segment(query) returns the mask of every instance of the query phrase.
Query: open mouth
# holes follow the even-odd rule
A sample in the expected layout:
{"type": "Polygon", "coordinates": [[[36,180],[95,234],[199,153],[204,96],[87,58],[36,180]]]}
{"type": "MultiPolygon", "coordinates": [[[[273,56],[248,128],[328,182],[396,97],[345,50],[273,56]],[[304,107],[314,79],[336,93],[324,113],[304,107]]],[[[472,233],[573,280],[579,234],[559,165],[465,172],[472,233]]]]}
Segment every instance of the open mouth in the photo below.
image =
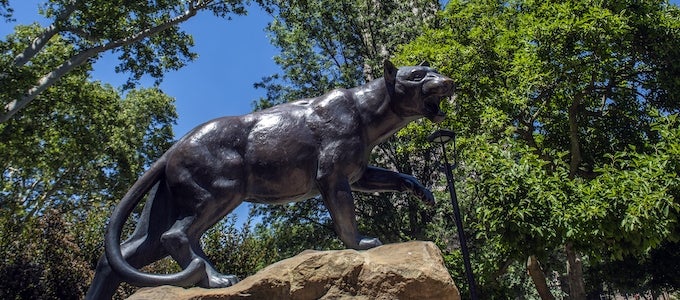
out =
{"type": "Polygon", "coordinates": [[[434,96],[427,97],[424,102],[424,116],[434,122],[439,122],[443,120],[446,115],[441,111],[439,107],[442,97],[438,95],[432,95],[434,96]]]}

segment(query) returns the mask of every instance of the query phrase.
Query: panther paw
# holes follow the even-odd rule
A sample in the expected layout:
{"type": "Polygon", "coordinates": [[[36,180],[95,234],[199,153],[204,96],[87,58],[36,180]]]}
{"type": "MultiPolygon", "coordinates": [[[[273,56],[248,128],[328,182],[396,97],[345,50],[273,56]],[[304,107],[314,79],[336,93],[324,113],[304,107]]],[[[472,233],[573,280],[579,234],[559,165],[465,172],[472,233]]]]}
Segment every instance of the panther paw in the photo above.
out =
{"type": "Polygon", "coordinates": [[[404,184],[407,189],[411,191],[414,195],[422,200],[426,204],[430,206],[435,206],[435,199],[431,191],[421,184],[415,177],[408,175],[402,174],[404,180],[404,184]]]}
{"type": "Polygon", "coordinates": [[[234,275],[214,274],[216,275],[213,275],[209,276],[209,284],[208,284],[210,288],[219,288],[228,287],[234,285],[239,282],[239,279],[234,275]]]}
{"type": "Polygon", "coordinates": [[[424,203],[430,206],[434,206],[436,203],[433,193],[428,189],[427,188],[423,188],[420,195],[418,195],[424,203]]]}

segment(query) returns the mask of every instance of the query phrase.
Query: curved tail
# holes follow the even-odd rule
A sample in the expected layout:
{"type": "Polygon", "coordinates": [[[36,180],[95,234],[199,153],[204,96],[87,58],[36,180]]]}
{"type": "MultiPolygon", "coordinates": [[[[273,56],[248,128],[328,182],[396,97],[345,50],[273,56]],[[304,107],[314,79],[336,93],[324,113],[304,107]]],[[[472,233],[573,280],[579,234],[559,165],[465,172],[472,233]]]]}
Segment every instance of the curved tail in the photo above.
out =
{"type": "Polygon", "coordinates": [[[205,262],[199,258],[195,259],[182,271],[174,274],[162,275],[145,273],[138,270],[132,266],[126,261],[121,252],[120,241],[122,229],[125,222],[128,217],[147,192],[157,183],[162,176],[165,168],[166,159],[165,155],[155,162],[151,167],[132,187],[113,211],[105,236],[105,254],[111,268],[128,283],[139,286],[155,286],[162,285],[191,286],[198,282],[204,274],[205,266],[205,262]]]}

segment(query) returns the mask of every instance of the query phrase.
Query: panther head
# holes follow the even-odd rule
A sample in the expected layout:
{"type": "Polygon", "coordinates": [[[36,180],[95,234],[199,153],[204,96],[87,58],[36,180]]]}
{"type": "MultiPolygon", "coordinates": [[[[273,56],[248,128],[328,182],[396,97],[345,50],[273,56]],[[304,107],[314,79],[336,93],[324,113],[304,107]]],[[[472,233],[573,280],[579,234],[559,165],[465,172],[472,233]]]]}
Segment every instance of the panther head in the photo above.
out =
{"type": "Polygon", "coordinates": [[[408,118],[416,118],[424,116],[433,122],[441,122],[445,117],[445,113],[440,110],[440,103],[442,99],[453,95],[454,89],[454,84],[452,79],[440,74],[425,62],[417,66],[402,67],[397,69],[390,60],[385,60],[384,65],[384,79],[389,92],[393,100],[392,107],[395,112],[401,117],[408,118]]]}

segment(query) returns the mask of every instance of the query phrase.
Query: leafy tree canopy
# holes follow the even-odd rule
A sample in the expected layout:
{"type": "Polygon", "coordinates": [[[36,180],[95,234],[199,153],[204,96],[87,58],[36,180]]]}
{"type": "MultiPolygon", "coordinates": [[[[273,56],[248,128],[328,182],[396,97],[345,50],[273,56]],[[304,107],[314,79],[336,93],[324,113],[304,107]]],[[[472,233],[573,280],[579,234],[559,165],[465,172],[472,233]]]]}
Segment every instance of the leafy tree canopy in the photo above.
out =
{"type": "MultiPolygon", "coordinates": [[[[497,238],[509,255],[520,261],[528,255],[539,254],[543,258],[562,245],[572,245],[593,260],[604,257],[621,258],[627,255],[643,255],[669,241],[677,241],[679,212],[677,159],[673,153],[680,143],[676,134],[680,84],[677,76],[680,70],[680,10],[664,1],[573,1],[450,1],[437,26],[400,50],[399,61],[407,64],[426,59],[457,82],[457,97],[451,103],[449,126],[460,134],[461,162],[458,175],[465,179],[463,189],[474,213],[468,217],[480,237],[497,238]]],[[[422,129],[410,128],[402,133],[406,135],[422,129]]]]}

